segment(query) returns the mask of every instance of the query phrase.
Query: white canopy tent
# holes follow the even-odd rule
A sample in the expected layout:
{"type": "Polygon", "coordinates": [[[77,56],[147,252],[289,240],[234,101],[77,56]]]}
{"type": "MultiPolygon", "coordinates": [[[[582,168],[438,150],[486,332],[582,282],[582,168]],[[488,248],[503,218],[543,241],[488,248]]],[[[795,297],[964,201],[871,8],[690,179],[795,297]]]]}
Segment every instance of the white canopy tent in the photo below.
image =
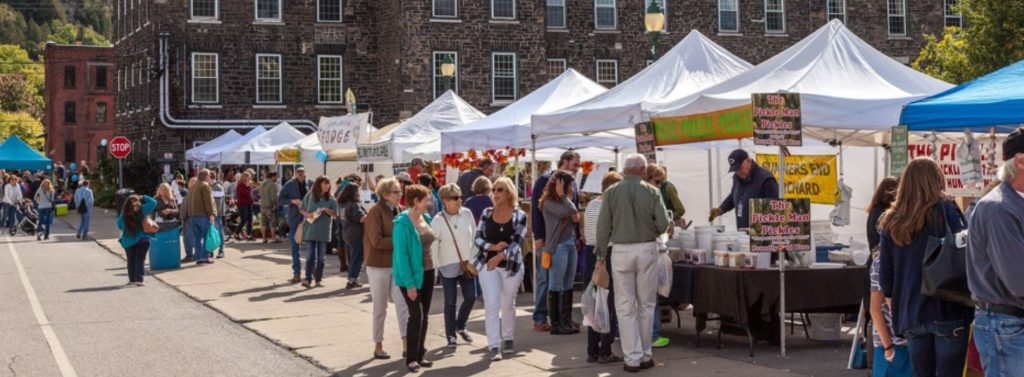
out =
{"type": "Polygon", "coordinates": [[[637,123],[647,120],[646,102],[663,101],[685,97],[746,71],[753,66],[715,43],[699,32],[694,30],[650,66],[631,78],[604,93],[570,107],[549,113],[533,115],[532,120],[532,134],[541,137],[563,134],[591,134],[596,132],[629,129],[628,137],[632,136],[632,127],[637,123]]]}
{"type": "Polygon", "coordinates": [[[438,139],[442,131],[465,125],[485,117],[483,113],[473,107],[453,92],[450,89],[412,117],[404,121],[396,128],[381,137],[380,141],[393,141],[393,162],[400,162],[410,160],[404,157],[404,150],[438,139]]]}
{"type": "Polygon", "coordinates": [[[207,163],[221,163],[221,156],[222,152],[229,151],[261,135],[266,132],[266,129],[261,126],[257,126],[245,134],[218,146],[212,146],[206,149],[195,151],[192,158],[189,160],[207,163]]]}
{"type": "Polygon", "coordinates": [[[234,142],[243,136],[234,130],[229,130],[229,131],[201,145],[186,151],[185,156],[187,161],[196,161],[200,160],[199,155],[205,151],[217,149],[234,142]]]}
{"type": "Polygon", "coordinates": [[[792,92],[800,94],[803,128],[806,135],[823,140],[837,139],[849,144],[878,145],[876,137],[856,138],[851,137],[887,131],[898,123],[900,112],[904,104],[950,89],[952,85],[918,72],[890,58],[864,42],[837,20],[833,20],[795,45],[746,72],[691,96],[650,106],[651,116],[656,118],[700,114],[734,107],[751,103],[751,93],[792,92]]]}
{"type": "Polygon", "coordinates": [[[276,165],[275,156],[278,150],[284,149],[306,136],[286,122],[283,122],[273,128],[243,143],[221,153],[221,164],[269,165],[276,165]]]}

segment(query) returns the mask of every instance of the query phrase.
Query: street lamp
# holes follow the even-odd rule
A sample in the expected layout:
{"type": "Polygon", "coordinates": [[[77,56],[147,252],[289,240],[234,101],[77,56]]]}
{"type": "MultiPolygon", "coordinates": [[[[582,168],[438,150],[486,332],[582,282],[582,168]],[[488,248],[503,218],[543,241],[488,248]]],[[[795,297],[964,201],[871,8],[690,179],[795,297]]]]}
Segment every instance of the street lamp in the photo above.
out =
{"type": "Polygon", "coordinates": [[[446,91],[451,89],[452,80],[455,74],[456,67],[450,54],[446,54],[442,64],[441,65],[441,74],[445,81],[446,87],[446,91]]]}
{"type": "Polygon", "coordinates": [[[665,24],[665,16],[662,9],[658,4],[658,0],[651,0],[644,19],[646,31],[649,35],[651,41],[652,61],[657,60],[657,54],[658,40],[665,24]]]}

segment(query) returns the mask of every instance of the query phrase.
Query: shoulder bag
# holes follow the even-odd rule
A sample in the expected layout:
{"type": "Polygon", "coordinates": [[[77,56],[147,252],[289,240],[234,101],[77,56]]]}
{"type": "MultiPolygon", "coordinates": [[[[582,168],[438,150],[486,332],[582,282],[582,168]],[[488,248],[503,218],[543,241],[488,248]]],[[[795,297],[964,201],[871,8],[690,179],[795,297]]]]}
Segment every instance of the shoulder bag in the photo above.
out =
{"type": "MultiPolygon", "coordinates": [[[[922,267],[922,276],[921,293],[927,296],[971,307],[975,306],[967,282],[966,247],[958,246],[956,237],[946,219],[945,212],[941,202],[932,211],[933,220],[937,217],[943,220],[945,233],[942,237],[929,236],[925,251],[925,255],[922,267]]],[[[960,214],[962,221],[964,215],[960,214]]]]}
{"type": "Polygon", "coordinates": [[[465,261],[461,255],[461,253],[456,235],[455,235],[449,222],[447,214],[442,214],[442,219],[443,217],[453,239],[453,240],[459,260],[461,271],[468,276],[472,278],[478,276],[478,271],[474,265],[465,261]]]}
{"type": "MultiPolygon", "coordinates": [[[[556,242],[551,244],[545,244],[544,250],[542,251],[541,260],[541,264],[544,269],[550,269],[551,265],[551,258],[557,246],[556,242]]],[[[566,218],[561,222],[556,230],[555,234],[559,234],[562,230],[568,223],[571,219],[571,216],[566,218]]]]}

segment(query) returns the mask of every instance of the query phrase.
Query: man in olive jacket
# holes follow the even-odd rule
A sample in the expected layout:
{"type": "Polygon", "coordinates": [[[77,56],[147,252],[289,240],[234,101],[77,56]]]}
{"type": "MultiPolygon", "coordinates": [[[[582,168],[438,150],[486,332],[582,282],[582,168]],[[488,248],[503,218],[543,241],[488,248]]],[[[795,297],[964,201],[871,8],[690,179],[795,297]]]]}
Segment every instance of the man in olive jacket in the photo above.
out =
{"type": "Polygon", "coordinates": [[[196,251],[194,256],[198,265],[210,264],[214,262],[209,260],[205,245],[206,236],[217,215],[216,207],[211,186],[212,179],[211,172],[207,169],[201,169],[197,175],[197,180],[188,194],[187,206],[188,222],[192,244],[196,251]]]}

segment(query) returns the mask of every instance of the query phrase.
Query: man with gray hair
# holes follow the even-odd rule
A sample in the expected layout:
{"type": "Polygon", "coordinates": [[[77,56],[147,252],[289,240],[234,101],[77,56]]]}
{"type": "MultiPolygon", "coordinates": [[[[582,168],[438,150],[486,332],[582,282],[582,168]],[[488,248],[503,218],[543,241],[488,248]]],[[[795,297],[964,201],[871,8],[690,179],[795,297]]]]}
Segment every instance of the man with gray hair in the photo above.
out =
{"type": "Polygon", "coordinates": [[[210,170],[203,169],[198,172],[196,181],[187,194],[186,205],[189,216],[188,221],[189,232],[188,236],[193,238],[191,244],[195,251],[194,257],[197,265],[214,263],[209,258],[205,246],[205,239],[211,225],[215,223],[217,209],[211,186],[212,179],[210,170]]]}
{"type": "Polygon", "coordinates": [[[1024,128],[1017,128],[1003,143],[1003,158],[1005,162],[998,174],[1002,183],[979,201],[969,224],[969,235],[967,257],[967,275],[969,287],[976,305],[974,332],[975,341],[986,375],[995,376],[1024,375],[1024,336],[1017,336],[1024,325],[1024,276],[1020,272],[1024,266],[1024,128]]]}
{"type": "Polygon", "coordinates": [[[594,269],[604,269],[610,243],[615,245],[614,252],[611,256],[613,269],[611,273],[614,287],[615,307],[618,318],[621,343],[625,362],[623,369],[628,372],[636,372],[653,367],[655,363],[652,357],[652,339],[653,315],[656,305],[658,247],[655,241],[659,235],[670,229],[669,217],[659,190],[643,181],[646,170],[646,158],[638,154],[630,154],[625,161],[625,179],[606,190],[597,223],[597,259],[594,269]]]}

